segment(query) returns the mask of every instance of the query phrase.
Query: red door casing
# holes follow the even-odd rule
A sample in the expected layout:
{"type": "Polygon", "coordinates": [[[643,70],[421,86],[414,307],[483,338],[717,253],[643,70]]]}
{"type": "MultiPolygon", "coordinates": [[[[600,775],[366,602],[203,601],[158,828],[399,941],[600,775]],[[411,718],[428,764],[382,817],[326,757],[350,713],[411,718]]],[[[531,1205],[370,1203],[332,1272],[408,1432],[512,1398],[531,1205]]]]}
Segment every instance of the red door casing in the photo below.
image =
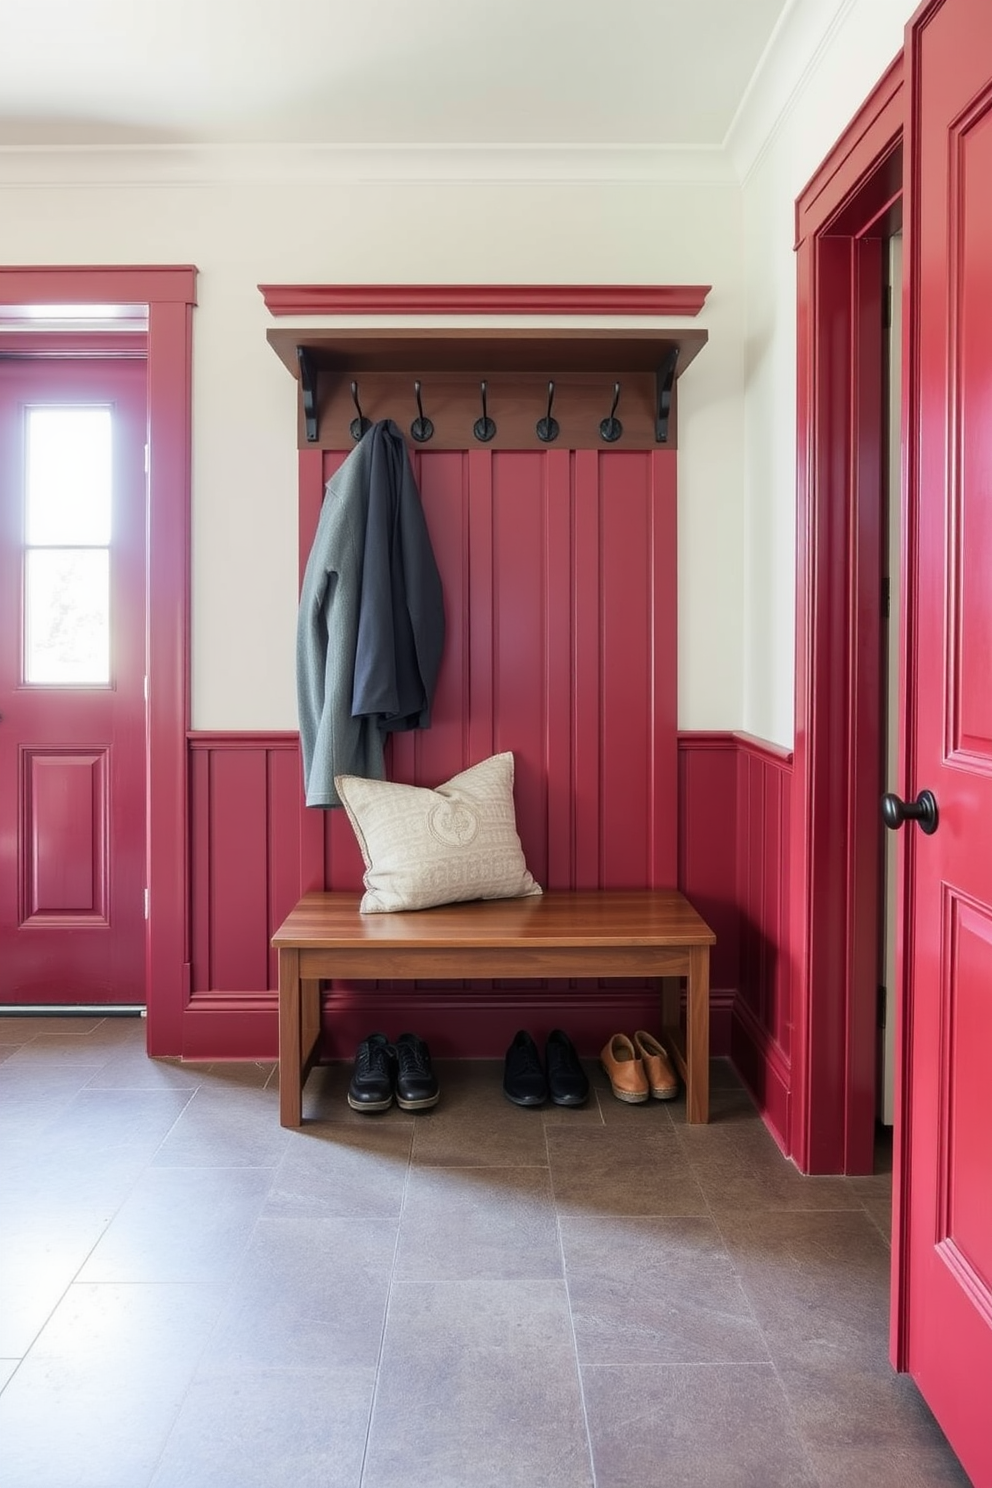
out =
{"type": "Polygon", "coordinates": [[[31,360],[0,361],[0,963],[0,1005],[144,1003],[145,753],[144,710],[145,642],[145,473],[146,384],[144,360],[31,360]]]}
{"type": "Polygon", "coordinates": [[[992,17],[987,0],[945,0],[921,10],[910,28],[912,63],[908,465],[913,605],[909,647],[907,792],[933,791],[940,816],[933,836],[907,823],[908,896],[904,930],[906,1087],[904,1113],[907,1145],[901,1196],[908,1289],[902,1296],[907,1365],[977,1488],[992,1488],[992,17]]]}

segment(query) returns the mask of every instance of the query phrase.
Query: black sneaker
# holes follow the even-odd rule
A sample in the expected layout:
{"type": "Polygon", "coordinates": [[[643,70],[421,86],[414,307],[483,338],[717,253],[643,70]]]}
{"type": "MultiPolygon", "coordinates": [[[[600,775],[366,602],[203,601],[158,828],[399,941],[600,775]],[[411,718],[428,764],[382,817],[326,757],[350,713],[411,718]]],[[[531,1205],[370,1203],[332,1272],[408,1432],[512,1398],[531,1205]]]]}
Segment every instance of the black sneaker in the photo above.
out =
{"type": "Polygon", "coordinates": [[[349,1106],[354,1110],[375,1112],[388,1109],[393,1100],[395,1073],[395,1053],[387,1038],[382,1033],[373,1033],[358,1046],[353,1073],[347,1096],[349,1106]]]}
{"type": "Polygon", "coordinates": [[[562,1030],[556,1029],[549,1034],[546,1045],[546,1071],[549,1094],[553,1103],[565,1106],[580,1106],[588,1099],[589,1083],[572,1042],[562,1030]]]}
{"type": "Polygon", "coordinates": [[[521,1106],[536,1106],[542,1104],[547,1097],[547,1087],[544,1072],[536,1045],[531,1035],[525,1030],[519,1030],[506,1053],[504,1067],[503,1090],[506,1097],[512,1102],[521,1106]]]}
{"type": "Polygon", "coordinates": [[[397,1104],[404,1110],[419,1110],[434,1106],[439,1100],[439,1086],[432,1068],[430,1053],[427,1044],[413,1033],[402,1033],[394,1045],[397,1064],[395,1091],[397,1104]]]}

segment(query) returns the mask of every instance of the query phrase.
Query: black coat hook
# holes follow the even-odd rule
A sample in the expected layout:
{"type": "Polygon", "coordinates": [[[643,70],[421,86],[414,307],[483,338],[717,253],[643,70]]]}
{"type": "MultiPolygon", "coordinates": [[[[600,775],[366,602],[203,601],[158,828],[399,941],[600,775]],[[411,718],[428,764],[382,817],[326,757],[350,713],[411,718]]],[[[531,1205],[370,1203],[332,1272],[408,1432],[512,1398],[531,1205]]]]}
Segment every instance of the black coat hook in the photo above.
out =
{"type": "Polygon", "coordinates": [[[538,421],[536,428],[537,437],[543,442],[553,442],[558,436],[560,431],[558,422],[552,416],[552,412],[555,390],[554,382],[550,381],[548,385],[548,403],[546,417],[538,421]]]}
{"type": "Polygon", "coordinates": [[[356,381],[351,381],[351,394],[358,416],[350,423],[350,435],[357,442],[371,427],[371,421],[362,414],[358,394],[358,385],[356,381]]]}
{"type": "Polygon", "coordinates": [[[617,441],[621,438],[623,431],[622,423],[615,416],[620,394],[620,382],[615,382],[613,400],[609,417],[600,422],[600,435],[605,442],[612,443],[617,441]]]}
{"type": "Polygon", "coordinates": [[[434,426],[432,421],[424,416],[421,398],[421,384],[418,379],[414,384],[415,395],[418,409],[418,418],[414,420],[411,426],[411,437],[418,442],[426,442],[434,435],[434,426]]]}
{"type": "Polygon", "coordinates": [[[495,422],[487,416],[487,381],[481,381],[481,392],[482,417],[474,422],[473,431],[475,438],[482,442],[488,442],[494,437],[497,431],[495,422]]]}

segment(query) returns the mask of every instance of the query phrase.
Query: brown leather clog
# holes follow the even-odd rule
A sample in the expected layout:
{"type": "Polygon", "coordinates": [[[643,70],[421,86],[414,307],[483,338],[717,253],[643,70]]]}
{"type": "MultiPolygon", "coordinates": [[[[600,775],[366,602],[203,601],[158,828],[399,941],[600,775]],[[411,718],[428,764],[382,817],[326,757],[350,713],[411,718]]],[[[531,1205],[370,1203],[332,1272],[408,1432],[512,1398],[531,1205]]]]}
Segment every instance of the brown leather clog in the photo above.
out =
{"type": "Polygon", "coordinates": [[[644,1030],[637,1030],[633,1038],[633,1045],[637,1056],[641,1059],[652,1097],[663,1100],[676,1098],[679,1091],[679,1079],[669,1053],[660,1042],[644,1030]]]}
{"type": "Polygon", "coordinates": [[[620,1100],[630,1103],[639,1103],[647,1100],[649,1092],[648,1080],[641,1061],[630,1038],[624,1034],[614,1034],[602,1050],[600,1056],[601,1065],[609,1080],[614,1096],[620,1100]]]}

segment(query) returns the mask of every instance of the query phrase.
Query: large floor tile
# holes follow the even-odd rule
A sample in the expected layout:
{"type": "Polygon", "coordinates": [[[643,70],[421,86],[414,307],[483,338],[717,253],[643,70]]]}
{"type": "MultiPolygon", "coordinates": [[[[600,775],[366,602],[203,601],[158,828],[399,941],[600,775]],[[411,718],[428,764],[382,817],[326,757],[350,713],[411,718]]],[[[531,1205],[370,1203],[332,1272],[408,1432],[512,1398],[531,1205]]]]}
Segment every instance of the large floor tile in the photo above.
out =
{"type": "Polygon", "coordinates": [[[671,1128],[658,1130],[648,1122],[635,1133],[608,1126],[600,1130],[585,1129],[568,1131],[559,1126],[547,1128],[548,1149],[556,1204],[561,1214],[642,1215],[708,1214],[705,1198],[671,1128]]]}
{"type": "Polygon", "coordinates": [[[414,1163],[432,1166],[532,1166],[547,1167],[548,1157],[546,1130],[539,1108],[519,1108],[500,1098],[489,1110],[440,1106],[419,1116],[416,1124],[413,1157],[414,1163]]]}
{"type": "Polygon", "coordinates": [[[85,1165],[95,1158],[105,1159],[115,1156],[133,1156],[149,1161],[169,1136],[194,1094],[187,1090],[95,1090],[87,1088],[80,1091],[58,1116],[39,1136],[39,1147],[64,1161],[85,1165]]]}
{"type": "Polygon", "coordinates": [[[277,1094],[266,1089],[244,1088],[233,1082],[220,1085],[201,1083],[189,1098],[189,1104],[155,1155],[155,1165],[213,1167],[218,1165],[218,1154],[222,1154],[225,1166],[275,1167],[294,1134],[280,1126],[277,1094]]]}
{"type": "Polygon", "coordinates": [[[831,1368],[827,1363],[801,1367],[779,1366],[779,1374],[791,1404],[797,1427],[809,1447],[814,1450],[881,1448],[887,1443],[894,1449],[915,1447],[927,1451],[944,1446],[943,1434],[909,1374],[897,1374],[886,1361],[867,1363],[852,1358],[844,1369],[831,1368]]]}
{"type": "Polygon", "coordinates": [[[852,1368],[856,1362],[874,1364],[887,1358],[890,1255],[870,1218],[860,1209],[849,1211],[750,1213],[717,1216],[724,1239],[776,1363],[797,1367],[825,1364],[840,1371],[852,1368]]]}
{"type": "Polygon", "coordinates": [[[767,1347],[716,1225],[708,1218],[622,1219],[565,1217],[561,1221],[561,1237],[578,1354],[580,1364],[722,1363],[769,1360],[767,1347]]]}
{"type": "Polygon", "coordinates": [[[321,1367],[374,1367],[378,1361],[389,1283],[396,1243],[396,1221],[348,1219],[261,1219],[257,1224],[234,1283],[229,1305],[211,1342],[206,1362],[221,1367],[252,1368],[295,1368],[319,1360],[321,1367]]]}
{"type": "Polygon", "coordinates": [[[285,1369],[204,1369],[193,1381],[151,1482],[151,1488],[281,1488],[359,1488],[375,1379],[375,1369],[327,1369],[316,1360],[306,1367],[285,1369]]]}
{"type": "Polygon", "coordinates": [[[107,1228],[79,1274],[82,1282],[228,1283],[240,1262],[272,1182],[273,1170],[254,1168],[151,1168],[144,1172],[107,1228]]]}
{"type": "Polygon", "coordinates": [[[392,1292],[362,1488],[538,1488],[592,1488],[591,1470],[564,1286],[561,1282],[458,1282],[434,1284],[401,1283],[392,1292]]]}
{"type": "Polygon", "coordinates": [[[25,1360],[0,1396],[0,1459],[4,1480],[14,1488],[145,1488],[167,1439],[222,1301],[215,1287],[133,1286],[73,1286],[25,1360]]]}
{"type": "Polygon", "coordinates": [[[507,1280],[533,1280],[562,1279],[562,1260],[550,1180],[547,1169],[526,1167],[430,1168],[422,1167],[413,1169],[407,1191],[397,1253],[395,1278],[402,1281],[507,1280]]]}
{"type": "Polygon", "coordinates": [[[772,1364],[755,1363],[744,1365],[590,1366],[581,1371],[598,1488],[822,1488],[791,1421],[788,1403],[772,1364]]]}
{"type": "Polygon", "coordinates": [[[50,1228],[25,1225],[19,1233],[6,1233],[0,1241],[0,1356],[21,1357],[26,1355],[63,1299],[104,1229],[104,1222],[92,1216],[80,1217],[69,1215],[60,1224],[50,1228]]]}
{"type": "Polygon", "coordinates": [[[266,1202],[266,1218],[398,1218],[401,1211],[414,1137],[410,1124],[383,1124],[372,1120],[361,1127],[344,1124],[307,1125],[284,1147],[266,1202]]]}

